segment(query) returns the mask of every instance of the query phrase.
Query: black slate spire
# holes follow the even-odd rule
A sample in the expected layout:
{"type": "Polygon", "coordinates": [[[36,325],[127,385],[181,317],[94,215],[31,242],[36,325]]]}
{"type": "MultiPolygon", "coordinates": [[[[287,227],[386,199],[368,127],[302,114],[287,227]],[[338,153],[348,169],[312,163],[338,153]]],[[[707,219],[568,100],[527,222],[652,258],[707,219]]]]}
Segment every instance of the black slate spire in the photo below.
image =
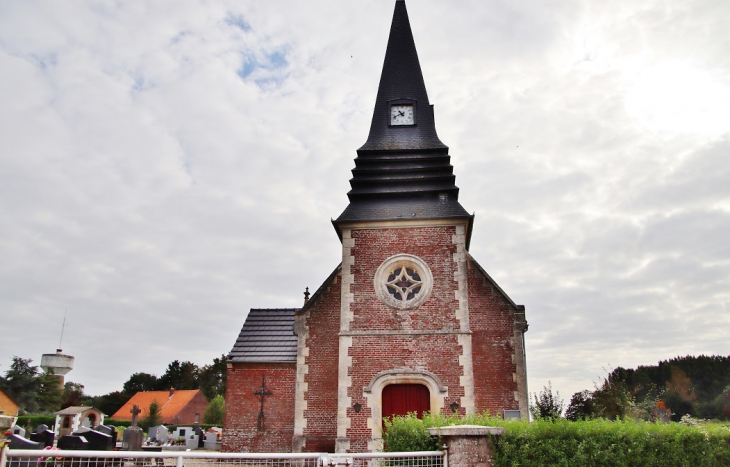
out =
{"type": "Polygon", "coordinates": [[[359,150],[420,149],[447,148],[437,137],[434,121],[433,110],[429,102],[406,8],[405,1],[398,0],[396,4],[387,47],[368,141],[359,150]],[[417,122],[415,126],[390,126],[390,102],[401,99],[410,99],[415,101],[417,122]]]}
{"type": "Polygon", "coordinates": [[[366,143],[358,149],[349,196],[350,204],[334,223],[339,234],[339,224],[346,222],[411,219],[472,218],[458,202],[458,191],[447,147],[438,138],[435,127],[433,109],[429,102],[404,0],[396,0],[392,24],[369,135],[366,143]],[[408,113],[408,109],[412,110],[413,118],[409,120],[403,112],[408,113]]]}

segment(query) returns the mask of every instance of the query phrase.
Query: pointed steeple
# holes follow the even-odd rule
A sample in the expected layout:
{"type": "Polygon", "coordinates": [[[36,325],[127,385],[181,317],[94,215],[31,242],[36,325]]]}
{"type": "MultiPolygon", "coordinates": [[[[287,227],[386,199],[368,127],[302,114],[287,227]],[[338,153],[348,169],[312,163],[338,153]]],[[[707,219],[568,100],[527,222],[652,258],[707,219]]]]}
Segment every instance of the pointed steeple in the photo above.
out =
{"type": "Polygon", "coordinates": [[[358,151],[349,194],[350,204],[334,223],[339,234],[341,224],[349,222],[461,218],[468,218],[471,226],[471,217],[458,202],[458,191],[447,147],[438,138],[435,127],[433,109],[429,102],[404,0],[396,0],[392,23],[369,135],[366,143],[358,151]]]}
{"type": "Polygon", "coordinates": [[[405,1],[399,0],[396,3],[377,96],[368,140],[359,150],[418,149],[447,148],[437,137],[434,120],[433,109],[429,102],[425,85],[407,12],[405,1]],[[390,106],[397,100],[413,102],[416,121],[412,126],[392,124],[390,106]]]}

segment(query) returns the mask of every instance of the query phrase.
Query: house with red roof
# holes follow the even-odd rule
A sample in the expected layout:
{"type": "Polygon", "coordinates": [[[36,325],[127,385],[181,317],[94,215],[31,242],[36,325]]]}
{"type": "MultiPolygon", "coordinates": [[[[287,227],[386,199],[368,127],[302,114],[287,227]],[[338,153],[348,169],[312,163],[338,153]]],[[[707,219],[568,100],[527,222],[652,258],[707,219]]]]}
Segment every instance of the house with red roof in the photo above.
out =
{"type": "Polygon", "coordinates": [[[140,412],[137,419],[142,420],[148,416],[151,404],[156,401],[159,406],[161,423],[168,425],[190,425],[202,422],[202,417],[208,405],[208,401],[200,390],[176,390],[172,388],[168,391],[146,391],[137,393],[110,418],[120,420],[131,420],[133,406],[138,405],[140,412]]]}

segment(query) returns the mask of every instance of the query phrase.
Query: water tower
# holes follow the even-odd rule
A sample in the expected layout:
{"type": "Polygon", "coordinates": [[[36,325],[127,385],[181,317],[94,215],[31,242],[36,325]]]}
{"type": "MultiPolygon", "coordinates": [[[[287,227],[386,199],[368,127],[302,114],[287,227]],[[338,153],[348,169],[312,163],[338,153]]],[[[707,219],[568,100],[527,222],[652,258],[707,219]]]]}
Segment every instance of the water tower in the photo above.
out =
{"type": "Polygon", "coordinates": [[[40,367],[48,374],[53,375],[59,379],[59,386],[63,389],[65,375],[73,369],[74,357],[72,356],[63,354],[61,349],[57,349],[55,354],[44,354],[42,355],[40,367]]]}

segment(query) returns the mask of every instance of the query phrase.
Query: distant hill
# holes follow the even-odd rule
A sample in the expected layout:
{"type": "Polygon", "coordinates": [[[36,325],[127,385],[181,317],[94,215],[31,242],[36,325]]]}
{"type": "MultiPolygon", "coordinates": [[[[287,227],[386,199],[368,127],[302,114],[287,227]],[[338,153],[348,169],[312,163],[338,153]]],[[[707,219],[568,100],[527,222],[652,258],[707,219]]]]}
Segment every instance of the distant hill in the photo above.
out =
{"type": "Polygon", "coordinates": [[[613,370],[608,378],[613,381],[623,383],[638,403],[651,399],[661,400],[673,413],[673,419],[678,420],[683,414],[689,414],[695,417],[711,419],[730,419],[730,356],[692,356],[678,357],[649,366],[640,366],[636,369],[626,369],[619,367],[613,370]]]}

